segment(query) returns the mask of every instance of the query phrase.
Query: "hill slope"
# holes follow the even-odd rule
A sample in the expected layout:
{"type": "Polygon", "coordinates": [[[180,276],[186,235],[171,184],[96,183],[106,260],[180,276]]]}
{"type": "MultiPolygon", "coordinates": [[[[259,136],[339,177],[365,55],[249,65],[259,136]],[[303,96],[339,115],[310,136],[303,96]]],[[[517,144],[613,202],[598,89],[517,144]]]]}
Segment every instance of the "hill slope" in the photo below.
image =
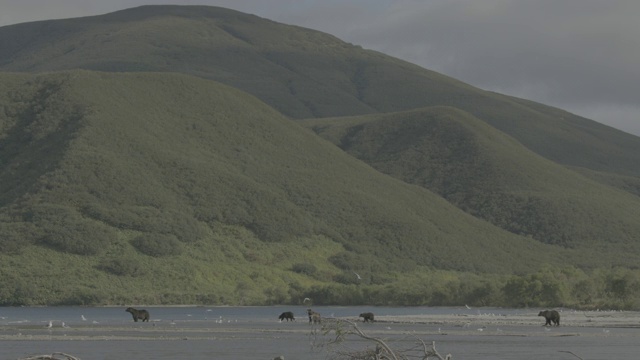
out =
{"type": "Polygon", "coordinates": [[[640,138],[562,111],[531,102],[481,90],[442,75],[376,52],[366,50],[317,31],[281,24],[254,16],[222,8],[195,6],[143,6],[100,16],[20,24],[0,28],[0,71],[47,71],[78,68],[106,71],[159,71],[182,72],[219,81],[251,93],[281,112],[293,118],[324,117],[400,111],[428,106],[443,105],[459,108],[513,137],[533,151],[560,164],[635,177],[640,176],[640,138]]]}
{"type": "Polygon", "coordinates": [[[308,120],[303,123],[353,156],[364,161],[380,171],[410,183],[425,187],[439,194],[453,204],[473,215],[484,219],[511,232],[532,237],[542,242],[577,248],[590,249],[600,248],[603,253],[610,247],[636,247],[640,225],[636,220],[640,214],[640,198],[592,180],[532,153],[512,138],[496,130],[467,113],[452,108],[434,107],[404,112],[347,118],[308,120]]]}
{"type": "Polygon", "coordinates": [[[295,303],[308,296],[330,303],[521,305],[557,306],[575,303],[598,306],[598,299],[613,299],[617,306],[632,307],[640,276],[611,267],[634,267],[638,260],[640,165],[639,138],[550,107],[482,90],[391,57],[348,44],[326,34],[215,7],[147,6],[101,16],[13,25],[0,28],[0,116],[0,275],[5,285],[0,291],[0,304],[109,303],[126,302],[244,304],[295,303]],[[599,269],[588,275],[570,266],[599,269]]]}
{"type": "Polygon", "coordinates": [[[174,74],[113,74],[78,71],[43,75],[1,74],[0,101],[5,113],[0,128],[0,218],[2,222],[2,274],[11,279],[7,288],[28,277],[37,294],[32,301],[63,302],[84,293],[88,299],[155,299],[165,292],[190,299],[215,293],[229,300],[238,295],[237,283],[243,283],[243,291],[260,291],[247,302],[265,301],[263,292],[277,284],[287,290],[294,278],[303,283],[343,281],[351,271],[359,271],[372,283],[385,284],[396,273],[428,268],[483,272],[530,271],[538,267],[538,258],[557,259],[568,251],[556,248],[549,257],[551,247],[509,233],[471,217],[429,191],[383,175],[251,97],[236,90],[205,80],[174,74]],[[299,273],[304,264],[318,270],[311,275],[299,273]],[[124,278],[133,283],[117,291],[124,278]],[[148,284],[136,290],[136,282],[148,284]],[[155,285],[152,278],[166,279],[155,285]]]}

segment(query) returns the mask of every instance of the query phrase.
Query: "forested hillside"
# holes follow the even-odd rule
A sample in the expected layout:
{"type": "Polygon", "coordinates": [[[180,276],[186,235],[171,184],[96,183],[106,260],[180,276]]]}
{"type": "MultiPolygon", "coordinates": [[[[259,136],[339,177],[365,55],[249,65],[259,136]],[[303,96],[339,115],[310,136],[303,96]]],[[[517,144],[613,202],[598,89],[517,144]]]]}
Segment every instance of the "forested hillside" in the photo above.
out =
{"type": "MultiPolygon", "coordinates": [[[[640,198],[600,183],[531,152],[512,138],[465,112],[449,107],[432,107],[405,112],[346,118],[321,119],[305,121],[306,125],[350,154],[382,172],[411,183],[430,189],[461,209],[513,233],[531,237],[541,242],[572,248],[601,248],[635,246],[640,228],[638,213],[640,198]]],[[[622,263],[624,258],[617,255],[607,261],[622,263]]],[[[581,265],[589,265],[591,259],[581,265]]]]}
{"type": "MultiPolygon", "coordinates": [[[[257,242],[274,255],[284,247],[293,255],[278,260],[280,271],[291,270],[295,264],[325,269],[319,280],[332,280],[334,276],[353,277],[350,271],[360,271],[375,283],[386,283],[393,272],[414,271],[417,267],[501,273],[508,269],[533,270],[537,261],[525,249],[543,252],[545,246],[530,239],[517,237],[469,216],[430,192],[379,173],[247,95],[219,84],[186,76],[166,74],[105,74],[78,71],[45,75],[3,75],[3,109],[2,185],[3,251],[10,257],[29,255],[36,249],[40,256],[25,263],[48,262],[63,256],[77,255],[103,277],[153,275],[144,263],[186,257],[202,245],[208,249],[204,260],[225,253],[225,247],[246,248],[243,262],[260,262],[263,253],[243,242],[257,242]],[[302,250],[317,241],[331,245],[318,258],[302,250]],[[474,257],[483,252],[497,261],[479,263],[474,257]]],[[[51,271],[30,281],[35,286],[47,288],[51,271]]],[[[216,276],[200,275],[203,283],[217,287],[216,276]]],[[[232,260],[214,262],[236,267],[232,260]]],[[[26,277],[19,269],[4,268],[26,277]]],[[[221,265],[212,265],[207,274],[221,265]]]]}
{"type": "Polygon", "coordinates": [[[216,7],[184,6],[143,6],[100,16],[29,23],[0,27],[0,278],[0,305],[91,304],[254,304],[299,303],[308,296],[318,304],[558,306],[637,308],[640,285],[640,196],[640,138],[542,104],[485,91],[409,63],[341,41],[330,35],[216,7]]]}

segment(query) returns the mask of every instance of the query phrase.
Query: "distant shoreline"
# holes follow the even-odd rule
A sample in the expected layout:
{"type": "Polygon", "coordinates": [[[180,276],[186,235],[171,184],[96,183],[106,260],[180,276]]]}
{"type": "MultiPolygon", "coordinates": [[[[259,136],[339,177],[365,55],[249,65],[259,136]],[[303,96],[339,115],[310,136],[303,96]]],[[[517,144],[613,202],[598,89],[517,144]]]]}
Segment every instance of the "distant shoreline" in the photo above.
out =
{"type": "MultiPolygon", "coordinates": [[[[531,314],[505,315],[497,313],[489,314],[476,314],[416,315],[379,316],[375,319],[381,322],[400,323],[427,324],[457,326],[481,325],[486,326],[493,325],[510,326],[525,326],[544,325],[545,321],[543,317],[539,317],[534,313],[531,314]]],[[[561,318],[560,327],[596,327],[619,328],[640,328],[640,312],[634,311],[579,311],[571,310],[560,312],[561,318]]]]}
{"type": "MultiPolygon", "coordinates": [[[[544,326],[544,318],[536,316],[536,312],[513,314],[485,313],[471,314],[377,315],[374,323],[364,323],[361,319],[353,317],[323,317],[323,326],[340,320],[350,320],[369,335],[381,337],[406,334],[412,332],[419,331],[422,336],[440,335],[463,336],[589,336],[595,337],[610,336],[640,336],[640,331],[638,334],[619,331],[614,329],[631,328],[640,328],[640,312],[622,311],[582,311],[566,310],[561,312],[560,326],[544,326]]],[[[100,324],[75,324],[67,328],[60,327],[57,323],[52,329],[44,329],[43,324],[26,323],[22,325],[10,325],[0,326],[0,340],[21,341],[65,340],[70,341],[101,340],[207,340],[234,337],[240,334],[249,338],[260,338],[268,334],[277,334],[284,337],[286,333],[305,334],[321,327],[317,325],[310,325],[304,318],[296,322],[282,323],[275,321],[268,322],[219,324],[212,320],[206,323],[199,320],[196,328],[177,321],[157,320],[146,323],[108,325],[100,324]]]]}

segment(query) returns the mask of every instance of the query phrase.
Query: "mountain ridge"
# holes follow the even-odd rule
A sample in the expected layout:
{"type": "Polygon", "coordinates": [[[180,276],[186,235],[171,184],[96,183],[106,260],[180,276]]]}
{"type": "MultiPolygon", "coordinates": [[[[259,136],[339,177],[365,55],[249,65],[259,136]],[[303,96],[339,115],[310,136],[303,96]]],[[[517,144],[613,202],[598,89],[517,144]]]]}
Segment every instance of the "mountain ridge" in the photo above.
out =
{"type": "Polygon", "coordinates": [[[0,27],[0,71],[50,71],[78,68],[105,71],[163,71],[182,72],[219,81],[253,94],[281,112],[293,118],[345,116],[379,112],[394,112],[435,105],[448,105],[462,109],[512,136],[535,152],[565,165],[637,176],[640,172],[640,141],[637,137],[577,116],[528,101],[481,90],[456,80],[389,56],[341,41],[333,36],[316,31],[282,24],[226,9],[212,7],[145,6],[93,17],[13,25],[0,27]],[[15,38],[20,33],[32,33],[37,45],[23,53],[11,51],[12,45],[29,43],[15,38]],[[144,22],[132,22],[125,26],[117,21],[143,18],[144,22]],[[606,155],[586,143],[600,143],[606,155]],[[87,29],[77,32],[77,23],[87,24],[87,29]],[[59,31],[47,29],[55,24],[59,31]]]}
{"type": "Polygon", "coordinates": [[[1,304],[110,304],[127,302],[241,304],[296,303],[307,295],[324,304],[369,303],[423,305],[479,304],[543,306],[611,304],[632,308],[638,249],[639,138],[548,106],[479,89],[409,63],[344,42],[327,34],[215,7],[149,6],[86,18],[49,21],[0,27],[0,259],[0,274],[9,284],[0,294],[1,304]],[[623,290],[609,288],[613,278],[624,282],[623,290]]]}

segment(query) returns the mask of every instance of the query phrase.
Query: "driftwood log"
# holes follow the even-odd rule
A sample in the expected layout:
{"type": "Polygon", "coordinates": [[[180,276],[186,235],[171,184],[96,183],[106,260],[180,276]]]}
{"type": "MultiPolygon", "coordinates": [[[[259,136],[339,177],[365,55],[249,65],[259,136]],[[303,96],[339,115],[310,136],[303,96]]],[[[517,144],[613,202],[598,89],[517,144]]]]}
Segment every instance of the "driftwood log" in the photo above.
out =
{"type": "Polygon", "coordinates": [[[414,345],[404,348],[393,348],[384,340],[380,338],[370,336],[357,326],[355,322],[348,320],[339,320],[332,324],[324,327],[324,334],[335,333],[335,337],[328,341],[328,344],[335,344],[347,341],[350,335],[369,341],[375,344],[375,349],[360,351],[346,351],[334,350],[339,359],[362,360],[367,360],[371,359],[382,360],[396,360],[412,358],[427,360],[431,359],[446,360],[451,360],[453,355],[449,354],[442,356],[436,349],[434,340],[430,347],[420,338],[415,337],[414,345]]]}

